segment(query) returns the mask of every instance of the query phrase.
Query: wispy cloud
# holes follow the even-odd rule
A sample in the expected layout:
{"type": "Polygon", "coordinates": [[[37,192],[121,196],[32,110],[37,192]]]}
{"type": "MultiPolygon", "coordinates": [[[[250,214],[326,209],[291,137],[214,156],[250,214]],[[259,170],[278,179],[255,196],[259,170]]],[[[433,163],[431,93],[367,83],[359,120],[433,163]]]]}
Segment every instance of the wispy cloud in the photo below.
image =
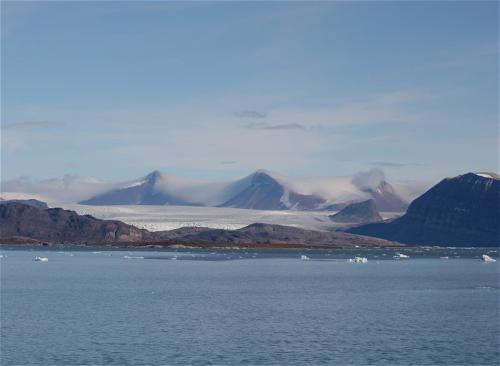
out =
{"type": "Polygon", "coordinates": [[[384,161],[376,161],[374,162],[370,162],[369,165],[380,167],[403,167],[416,166],[420,166],[423,164],[417,163],[403,163],[384,161]]]}
{"type": "Polygon", "coordinates": [[[233,113],[238,117],[242,118],[259,119],[264,119],[267,115],[267,113],[254,110],[243,110],[245,111],[240,111],[233,113]]]}
{"type": "Polygon", "coordinates": [[[2,130],[17,130],[38,129],[55,128],[60,127],[64,127],[65,123],[61,122],[45,121],[29,121],[27,122],[23,122],[11,123],[2,125],[2,130]]]}
{"type": "Polygon", "coordinates": [[[304,126],[298,123],[271,124],[266,122],[256,122],[245,125],[244,127],[249,129],[260,130],[304,130],[305,128],[304,126]]]}

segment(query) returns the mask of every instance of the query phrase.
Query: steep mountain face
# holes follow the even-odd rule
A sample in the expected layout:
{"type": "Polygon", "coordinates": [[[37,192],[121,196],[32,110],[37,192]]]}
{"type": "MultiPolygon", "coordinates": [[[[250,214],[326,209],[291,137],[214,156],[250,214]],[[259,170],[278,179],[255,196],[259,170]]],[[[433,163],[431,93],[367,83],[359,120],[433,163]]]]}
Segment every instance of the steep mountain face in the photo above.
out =
{"type": "Polygon", "coordinates": [[[348,232],[399,241],[404,243],[457,246],[500,246],[500,181],[495,174],[479,174],[469,173],[457,177],[445,179],[411,203],[405,215],[388,223],[370,224],[347,230],[348,232]]]}
{"type": "Polygon", "coordinates": [[[17,200],[6,200],[0,199],[0,206],[1,204],[14,203],[18,203],[42,209],[48,209],[49,207],[46,203],[35,199],[17,200]]]}
{"type": "Polygon", "coordinates": [[[303,195],[295,192],[288,189],[266,172],[259,171],[244,179],[249,181],[248,186],[237,193],[231,198],[219,206],[222,207],[228,207],[249,209],[270,210],[283,210],[290,209],[305,210],[316,209],[326,201],[319,197],[312,195],[303,195]]]}
{"type": "Polygon", "coordinates": [[[157,171],[154,171],[139,181],[128,185],[128,186],[110,191],[80,202],[80,204],[91,205],[186,205],[197,206],[198,204],[188,201],[165,192],[157,187],[158,183],[161,178],[161,173],[157,171]]]}
{"type": "Polygon", "coordinates": [[[19,203],[7,203],[0,205],[0,234],[4,242],[9,240],[18,241],[25,239],[54,243],[104,243],[141,241],[151,237],[150,233],[119,221],[109,220],[100,220],[88,215],[79,215],[73,211],[64,210],[60,208],[43,209],[19,203]]]}
{"type": "Polygon", "coordinates": [[[374,200],[369,200],[365,201],[351,204],[344,208],[339,212],[333,215],[328,216],[332,221],[340,223],[366,223],[377,222],[382,221],[382,218],[377,210],[374,200]]]}

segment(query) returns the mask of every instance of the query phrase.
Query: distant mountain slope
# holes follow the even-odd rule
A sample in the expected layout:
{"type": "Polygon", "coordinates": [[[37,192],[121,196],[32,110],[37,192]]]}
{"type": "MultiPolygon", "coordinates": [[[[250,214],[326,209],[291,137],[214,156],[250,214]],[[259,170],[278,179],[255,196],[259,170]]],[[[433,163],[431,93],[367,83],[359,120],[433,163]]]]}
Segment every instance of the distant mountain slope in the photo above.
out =
{"type": "Polygon", "coordinates": [[[376,208],[375,201],[372,199],[365,201],[351,204],[344,208],[339,212],[333,215],[330,215],[329,218],[333,221],[339,223],[365,223],[378,222],[383,220],[376,208]]]}
{"type": "Polygon", "coordinates": [[[190,205],[194,206],[199,205],[168,193],[161,189],[157,186],[162,176],[160,172],[155,171],[140,180],[122,188],[112,190],[83,201],[79,202],[80,204],[91,205],[176,205],[190,205]]]}
{"type": "Polygon", "coordinates": [[[222,207],[228,207],[249,209],[270,210],[284,210],[288,209],[307,210],[315,209],[326,202],[324,199],[313,195],[305,195],[297,193],[288,189],[274,178],[268,173],[263,171],[258,171],[250,176],[244,179],[249,181],[248,186],[231,198],[219,206],[222,207]]]}
{"type": "Polygon", "coordinates": [[[370,224],[346,230],[351,233],[377,237],[412,244],[422,244],[456,246],[500,246],[500,181],[494,173],[468,173],[457,177],[444,179],[421,196],[413,201],[404,216],[387,223],[370,224]]]}
{"type": "Polygon", "coordinates": [[[384,180],[380,182],[378,186],[374,188],[366,189],[364,191],[370,194],[374,200],[375,204],[380,211],[397,212],[404,212],[409,207],[409,203],[397,195],[392,185],[384,180]]]}
{"type": "Polygon", "coordinates": [[[391,184],[387,182],[385,175],[380,169],[373,169],[366,172],[361,172],[354,175],[351,180],[352,184],[362,191],[368,194],[374,200],[378,210],[383,211],[402,212],[406,211],[409,201],[396,192],[395,188],[391,184]]]}

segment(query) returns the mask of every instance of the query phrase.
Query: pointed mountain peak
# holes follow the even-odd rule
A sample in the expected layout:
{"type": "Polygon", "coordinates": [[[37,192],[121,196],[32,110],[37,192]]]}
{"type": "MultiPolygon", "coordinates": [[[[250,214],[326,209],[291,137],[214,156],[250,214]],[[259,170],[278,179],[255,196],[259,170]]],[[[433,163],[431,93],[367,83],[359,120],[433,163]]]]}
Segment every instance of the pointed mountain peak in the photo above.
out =
{"type": "Polygon", "coordinates": [[[266,170],[261,169],[254,172],[251,176],[251,183],[254,184],[279,184],[277,180],[271,175],[271,172],[266,170]]]}
{"type": "Polygon", "coordinates": [[[271,172],[269,170],[263,169],[259,169],[257,170],[252,174],[253,176],[260,175],[264,175],[271,176],[271,172]]]}
{"type": "Polygon", "coordinates": [[[145,178],[148,181],[155,182],[157,180],[161,177],[162,173],[157,170],[154,171],[148,174],[145,178]]]}

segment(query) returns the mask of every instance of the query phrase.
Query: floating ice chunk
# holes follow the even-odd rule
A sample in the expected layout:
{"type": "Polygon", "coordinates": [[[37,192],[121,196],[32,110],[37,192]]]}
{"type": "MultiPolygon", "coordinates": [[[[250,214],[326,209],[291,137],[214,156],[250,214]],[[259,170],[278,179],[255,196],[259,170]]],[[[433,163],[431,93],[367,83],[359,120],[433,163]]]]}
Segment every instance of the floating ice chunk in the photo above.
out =
{"type": "Polygon", "coordinates": [[[142,256],[125,256],[122,258],[129,259],[144,259],[144,257],[142,256]]]}
{"type": "Polygon", "coordinates": [[[44,262],[48,262],[48,258],[47,257],[43,257],[37,256],[34,259],[34,261],[44,262]]]}
{"type": "Polygon", "coordinates": [[[496,260],[485,254],[483,254],[482,257],[482,261],[486,263],[491,263],[496,262],[496,260]]]}
{"type": "Polygon", "coordinates": [[[369,260],[365,257],[361,257],[357,256],[352,259],[352,258],[348,260],[351,263],[367,263],[368,261],[369,260]]]}
{"type": "Polygon", "coordinates": [[[407,259],[411,258],[407,255],[400,253],[396,253],[393,257],[393,259],[397,260],[402,259],[407,259]]]}
{"type": "Polygon", "coordinates": [[[305,255],[301,255],[300,259],[303,260],[310,260],[310,257],[309,257],[305,255]]]}

